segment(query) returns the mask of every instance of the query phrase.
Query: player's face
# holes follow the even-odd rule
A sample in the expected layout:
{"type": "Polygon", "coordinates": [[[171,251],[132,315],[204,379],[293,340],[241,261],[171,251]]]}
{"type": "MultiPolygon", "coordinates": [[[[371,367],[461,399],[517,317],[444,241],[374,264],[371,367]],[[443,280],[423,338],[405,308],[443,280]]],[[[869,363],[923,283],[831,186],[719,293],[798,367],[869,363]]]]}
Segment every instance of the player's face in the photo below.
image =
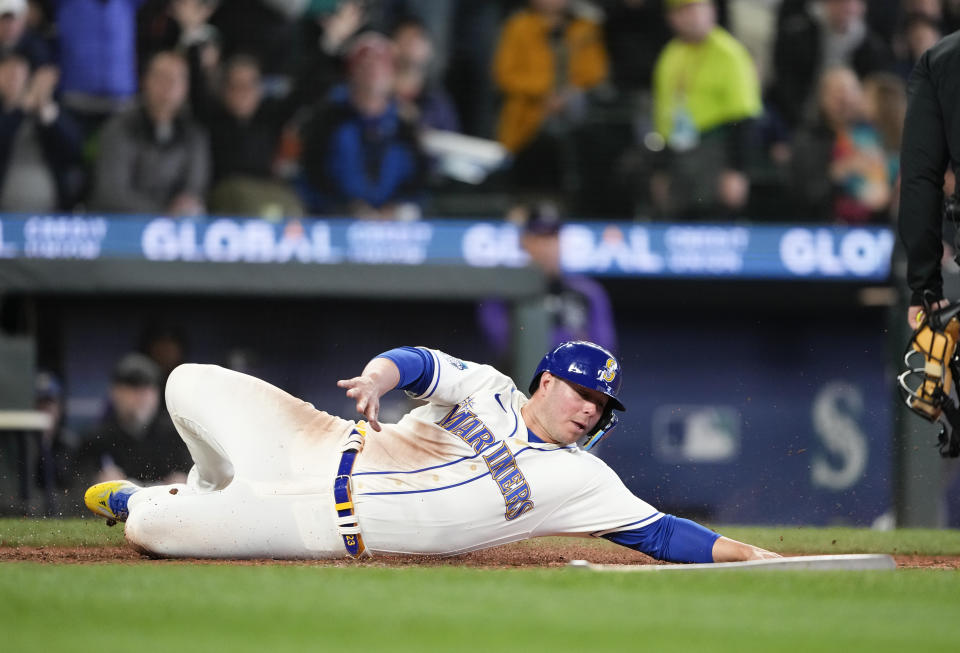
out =
{"type": "Polygon", "coordinates": [[[544,403],[540,421],[547,432],[547,439],[557,444],[566,445],[574,443],[592,431],[602,415],[608,399],[603,393],[569,382],[545,372],[541,380],[541,387],[544,391],[544,403]]]}

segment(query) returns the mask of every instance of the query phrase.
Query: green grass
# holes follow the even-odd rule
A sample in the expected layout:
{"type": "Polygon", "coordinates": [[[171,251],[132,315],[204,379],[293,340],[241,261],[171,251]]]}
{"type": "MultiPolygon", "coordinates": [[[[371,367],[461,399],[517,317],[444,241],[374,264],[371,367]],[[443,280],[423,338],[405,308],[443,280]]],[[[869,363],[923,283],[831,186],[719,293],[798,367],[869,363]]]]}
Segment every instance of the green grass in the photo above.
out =
{"type": "Polygon", "coordinates": [[[780,527],[727,527],[716,527],[718,532],[732,538],[772,550],[798,554],[892,553],[930,555],[960,555],[960,530],[906,529],[887,531],[874,531],[866,529],[844,528],[780,527]]]}
{"type": "Polygon", "coordinates": [[[956,651],[960,636],[960,573],[905,570],[896,572],[780,573],[600,574],[577,570],[486,570],[455,568],[343,568],[299,566],[121,565],[51,566],[13,562],[0,567],[0,625],[6,651],[49,650],[134,651],[273,651],[320,650],[385,651],[514,650],[549,651],[623,650],[670,651],[956,651]]]}
{"type": "MultiPolygon", "coordinates": [[[[793,572],[597,573],[571,568],[498,570],[450,567],[404,567],[280,565],[249,566],[193,564],[161,561],[149,564],[56,565],[32,563],[0,563],[0,628],[3,651],[163,651],[377,651],[449,651],[468,650],[567,651],[614,650],[739,652],[748,651],[925,651],[957,651],[960,643],[960,571],[917,569],[868,572],[793,572]]],[[[725,527],[718,529],[735,538],[784,551],[803,553],[883,552],[960,555],[960,532],[911,530],[884,532],[848,529],[725,527]]],[[[122,530],[105,528],[100,520],[38,520],[0,519],[0,539],[4,546],[96,546],[122,543],[122,530]]]]}
{"type": "Polygon", "coordinates": [[[112,528],[105,527],[105,520],[97,518],[52,519],[0,518],[0,546],[58,546],[81,547],[113,546],[125,544],[122,524],[112,528]]]}

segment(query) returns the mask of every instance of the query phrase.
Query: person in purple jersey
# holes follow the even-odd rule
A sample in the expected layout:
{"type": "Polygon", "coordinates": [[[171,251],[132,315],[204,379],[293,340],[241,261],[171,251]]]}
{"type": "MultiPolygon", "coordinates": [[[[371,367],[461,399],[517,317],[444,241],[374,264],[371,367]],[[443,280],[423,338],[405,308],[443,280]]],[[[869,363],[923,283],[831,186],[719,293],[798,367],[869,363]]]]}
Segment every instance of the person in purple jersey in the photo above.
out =
{"type": "MultiPolygon", "coordinates": [[[[612,351],[617,351],[617,340],[610,300],[603,286],[591,278],[580,275],[565,274],[561,268],[559,235],[561,220],[559,209],[552,202],[539,202],[517,206],[508,213],[507,219],[522,225],[521,245],[530,257],[532,263],[542,269],[548,280],[547,291],[543,300],[543,307],[548,314],[551,327],[550,338],[551,347],[572,340],[588,340],[612,351]]],[[[483,301],[478,307],[478,321],[485,338],[499,361],[505,359],[510,349],[510,309],[506,302],[496,299],[483,301]]]]}

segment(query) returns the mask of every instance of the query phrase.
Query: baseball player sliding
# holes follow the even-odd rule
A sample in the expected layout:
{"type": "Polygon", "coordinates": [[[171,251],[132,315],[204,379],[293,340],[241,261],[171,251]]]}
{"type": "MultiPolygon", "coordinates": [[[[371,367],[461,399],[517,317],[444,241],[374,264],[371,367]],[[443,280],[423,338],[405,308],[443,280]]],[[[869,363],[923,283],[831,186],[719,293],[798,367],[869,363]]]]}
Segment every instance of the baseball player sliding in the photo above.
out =
{"type": "Polygon", "coordinates": [[[537,536],[566,535],[601,537],[664,560],[682,562],[738,561],[776,557],[775,553],[725,538],[695,523],[663,513],[631,494],[612,469],[588,451],[610,432],[624,408],[617,396],[621,383],[621,368],[613,354],[589,342],[567,342],[545,355],[533,376],[529,400],[508,377],[489,366],[460,360],[433,349],[414,347],[393,348],[370,361],[358,377],[339,381],[365,420],[356,422],[329,415],[259,379],[212,365],[180,365],[169,377],[166,394],[168,410],[195,463],[185,484],[141,488],[125,480],[94,484],[84,496],[88,508],[112,521],[125,521],[125,538],[140,550],[159,556],[229,558],[325,558],[390,553],[453,555],[537,536]],[[425,402],[394,424],[379,424],[379,398],[396,387],[425,402]]]}

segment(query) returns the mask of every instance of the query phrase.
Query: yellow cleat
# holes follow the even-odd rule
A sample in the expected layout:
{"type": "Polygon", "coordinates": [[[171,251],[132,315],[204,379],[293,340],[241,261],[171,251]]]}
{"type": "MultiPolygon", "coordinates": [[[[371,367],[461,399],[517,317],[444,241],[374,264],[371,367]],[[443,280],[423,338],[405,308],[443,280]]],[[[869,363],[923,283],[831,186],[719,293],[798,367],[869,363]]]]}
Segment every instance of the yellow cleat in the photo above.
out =
{"type": "Polygon", "coordinates": [[[126,521],[128,514],[127,502],[131,495],[142,488],[129,481],[121,480],[104,482],[96,484],[87,489],[84,496],[84,501],[87,508],[96,514],[107,518],[107,524],[111,526],[118,522],[126,521]]]}

